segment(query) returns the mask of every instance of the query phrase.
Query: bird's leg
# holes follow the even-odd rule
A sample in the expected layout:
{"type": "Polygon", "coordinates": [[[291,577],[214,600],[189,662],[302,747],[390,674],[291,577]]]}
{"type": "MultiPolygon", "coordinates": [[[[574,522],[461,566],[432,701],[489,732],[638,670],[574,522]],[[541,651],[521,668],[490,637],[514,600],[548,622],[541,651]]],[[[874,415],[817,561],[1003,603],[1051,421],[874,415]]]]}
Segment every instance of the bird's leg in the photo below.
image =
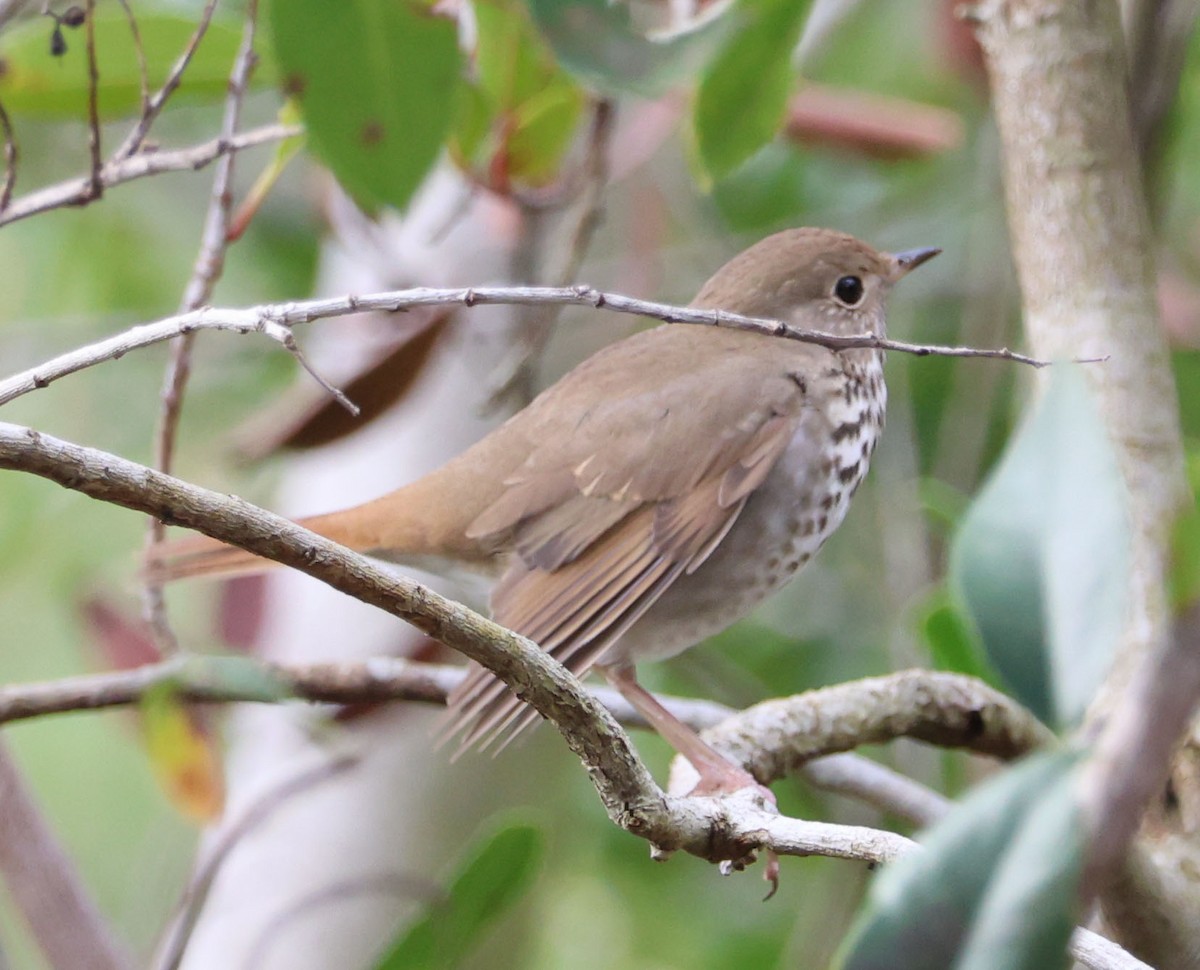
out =
{"type": "MultiPolygon", "coordinates": [[[[613,666],[602,667],[607,680],[651,725],[675,750],[693,765],[700,777],[690,794],[705,795],[735,792],[747,788],[755,788],[773,808],[777,805],[774,794],[744,769],[713,748],[665,708],[656,698],[637,683],[633,666],[613,666]]],[[[778,889],[780,868],[778,854],[772,850],[766,850],[764,877],[771,887],[765,899],[770,899],[778,889]]]]}
{"type": "Polygon", "coordinates": [[[666,709],[653,695],[638,684],[633,667],[625,665],[613,665],[602,668],[606,679],[650,724],[676,751],[690,762],[701,777],[691,794],[714,794],[734,792],[749,787],[758,788],[772,805],[776,803],[773,794],[747,771],[717,751],[666,709]]]}

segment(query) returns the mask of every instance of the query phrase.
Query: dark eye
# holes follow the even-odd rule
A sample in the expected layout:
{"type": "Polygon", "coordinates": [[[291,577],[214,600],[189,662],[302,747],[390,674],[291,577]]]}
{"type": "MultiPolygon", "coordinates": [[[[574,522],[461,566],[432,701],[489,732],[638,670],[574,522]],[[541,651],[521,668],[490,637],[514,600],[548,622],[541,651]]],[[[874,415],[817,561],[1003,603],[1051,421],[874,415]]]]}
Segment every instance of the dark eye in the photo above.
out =
{"type": "Polygon", "coordinates": [[[858,276],[848,275],[840,278],[835,285],[834,294],[838,301],[849,307],[855,306],[863,299],[864,289],[862,281],[858,276]]]}

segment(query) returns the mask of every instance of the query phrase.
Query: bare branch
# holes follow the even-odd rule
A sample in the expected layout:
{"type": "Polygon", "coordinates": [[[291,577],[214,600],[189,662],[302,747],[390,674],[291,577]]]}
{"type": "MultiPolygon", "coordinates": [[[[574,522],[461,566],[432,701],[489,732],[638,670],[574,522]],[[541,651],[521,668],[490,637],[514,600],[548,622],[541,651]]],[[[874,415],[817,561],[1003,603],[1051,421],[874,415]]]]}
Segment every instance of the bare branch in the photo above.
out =
{"type": "MultiPolygon", "coordinates": [[[[208,302],[223,271],[228,242],[228,230],[232,199],[232,183],[235,155],[229,152],[217,161],[199,253],[181,303],[181,313],[194,310],[208,302]]],[[[160,396],[161,408],[154,449],[155,466],[168,473],[172,466],[175,439],[185,391],[191,368],[191,356],[195,333],[188,333],[174,341],[160,396]]],[[[229,82],[220,137],[228,142],[236,134],[246,89],[256,62],[254,47],[257,19],[257,0],[249,0],[242,39],[229,82]]],[[[146,582],[143,592],[143,615],[164,654],[178,653],[179,645],[168,620],[165,601],[160,584],[146,582]]],[[[159,544],[164,538],[164,526],[152,517],[147,530],[146,548],[159,544]]],[[[290,332],[285,344],[303,364],[303,358],[290,332]]]]}
{"type": "Polygon", "coordinates": [[[951,801],[929,788],[869,758],[849,753],[840,753],[817,758],[803,765],[799,771],[805,781],[817,788],[857,799],[890,814],[898,816],[919,827],[931,826],[950,810],[951,801]]]}
{"type": "Polygon", "coordinates": [[[90,172],[88,178],[87,201],[99,199],[103,195],[104,186],[101,176],[103,166],[101,136],[98,102],[99,94],[99,75],[95,42],[95,0],[86,0],[86,48],[88,67],[88,137],[90,172]]]}
{"type": "MultiPolygon", "coordinates": [[[[100,179],[104,189],[145,177],[175,171],[193,171],[203,168],[224,155],[302,134],[300,127],[278,124],[270,124],[256,128],[230,139],[217,138],[188,148],[152,152],[146,151],[119,161],[109,161],[101,168],[100,179]]],[[[35,191],[21,197],[0,212],[0,226],[46,211],[62,207],[84,205],[91,201],[89,176],[73,179],[35,191]]]]}
{"type": "MultiPolygon", "coordinates": [[[[910,848],[908,840],[891,833],[784,818],[767,811],[754,788],[723,797],[676,797],[664,794],[653,781],[619,726],[564,668],[530,642],[415,583],[385,572],[365,558],[236,498],[201,489],[118,457],[65,442],[20,426],[0,423],[0,466],[36,474],[95,498],[175,521],[307,573],[337,589],[400,618],[488,667],[552,723],[580,758],[613,823],[650,842],[657,858],[681,850],[721,864],[724,871],[745,867],[763,849],[786,855],[825,855],[874,862],[890,860],[910,848]]],[[[1139,964],[1125,960],[1086,963],[1095,970],[1129,970],[1139,964]]]]}
{"type": "Polygon", "coordinates": [[[138,61],[140,89],[141,113],[143,117],[150,111],[150,97],[147,64],[145,50],[137,20],[131,8],[128,0],[118,0],[121,6],[128,22],[138,61]]]}
{"type": "MultiPolygon", "coordinates": [[[[561,665],[531,642],[407,579],[392,575],[370,561],[292,523],[233,497],[217,494],[106,453],[65,442],[20,426],[0,423],[0,466],[36,474],[96,498],[176,522],[299,570],[414,625],[423,632],[485,665],[555,726],[584,765],[612,822],[651,843],[661,855],[680,850],[737,868],[749,863],[762,847],[786,854],[817,851],[798,832],[805,823],[780,819],[766,810],[756,789],[748,789],[728,798],[674,797],[659,790],[619,725],[561,665]]],[[[829,845],[831,854],[875,859],[885,850],[869,846],[855,835],[846,844],[829,845]]],[[[828,832],[823,827],[806,838],[821,840],[828,832]]]]}
{"type": "MultiPolygon", "coordinates": [[[[982,0],[969,10],[986,56],[1002,149],[1008,221],[1029,338],[1037,353],[1052,355],[1100,350],[1113,355],[1113,364],[1087,373],[1126,486],[1131,532],[1127,619],[1116,659],[1088,714],[1099,754],[1085,776],[1089,816],[1110,831],[1097,833],[1099,857],[1087,870],[1094,889],[1103,869],[1125,854],[1145,780],[1160,770],[1163,738],[1154,724],[1134,730],[1135,721],[1163,718],[1162,733],[1175,728],[1179,711],[1195,702],[1194,662],[1171,645],[1171,610],[1166,591],[1172,527],[1188,496],[1178,402],[1165,335],[1159,319],[1153,242],[1130,118],[1127,48],[1115,0],[1085,6],[1068,0],[982,0]],[[1115,751],[1135,737],[1147,738],[1152,750],[1115,751]],[[1124,789],[1121,770],[1136,788],[1124,789]]],[[[1200,880],[1194,860],[1200,845],[1194,826],[1166,825],[1179,843],[1167,852],[1150,846],[1145,872],[1117,881],[1118,891],[1103,899],[1105,911],[1120,937],[1157,965],[1179,966],[1195,964],[1200,880]]],[[[1179,799],[1194,802],[1200,795],[1195,777],[1182,770],[1175,777],[1179,799]]],[[[1195,741],[1184,754],[1196,758],[1195,741]]]]}
{"type": "Polygon", "coordinates": [[[1122,698],[1101,730],[1093,757],[1087,762],[1082,780],[1086,806],[1095,835],[1090,846],[1084,884],[1092,893],[1111,881],[1149,805],[1165,790],[1171,757],[1195,712],[1200,690],[1200,603],[1195,604],[1176,623],[1175,634],[1161,652],[1139,667],[1122,698]]]}
{"type": "MultiPolygon", "coordinates": [[[[785,776],[813,757],[904,736],[943,747],[960,747],[1005,760],[1012,760],[1053,741],[1053,733],[1016,702],[970,676],[922,670],[912,670],[856,681],[763,702],[735,714],[702,733],[706,741],[766,783],[785,776]]],[[[671,791],[688,790],[694,783],[688,763],[677,757],[672,772],[671,791]]]]}
{"type": "MultiPolygon", "coordinates": [[[[246,333],[260,332],[286,343],[276,330],[314,321],[370,311],[396,312],[418,306],[477,305],[581,305],[652,318],[666,322],[723,326],[808,342],[833,349],[876,348],[927,356],[976,357],[1002,359],[1042,368],[1049,363],[1005,350],[917,345],[884,339],[870,334],[845,336],[795,328],[782,322],[717,311],[644,301],[583,286],[569,287],[497,287],[442,289],[418,288],[360,296],[348,296],[262,305],[244,309],[205,308],[136,327],[114,337],[78,349],[0,382],[0,405],[86,367],[123,356],[127,352],[195,331],[209,329],[246,333]]],[[[1093,358],[1083,362],[1099,362],[1105,358],[1093,358]]]]}
{"type": "Polygon", "coordinates": [[[4,158],[5,170],[3,180],[0,184],[0,218],[4,214],[10,204],[16,181],[18,157],[18,151],[14,133],[8,113],[0,103],[0,131],[3,135],[4,145],[4,158]]]}
{"type": "Polygon", "coordinates": [[[0,405],[34,389],[45,387],[59,378],[105,361],[118,359],[132,350],[169,340],[192,331],[201,329],[226,330],[237,333],[261,333],[290,350],[295,346],[291,330],[265,318],[239,313],[235,319],[212,315],[214,311],[203,309],[168,319],[162,323],[136,327],[120,335],[72,351],[35,368],[21,373],[0,383],[0,405]]]}
{"type": "Polygon", "coordinates": [[[217,0],[207,0],[195,30],[184,50],[173,66],[159,91],[151,98],[132,131],[113,155],[113,161],[118,162],[132,157],[142,146],[151,127],[168,100],[180,84],[184,73],[208,28],[217,4],[217,0]]]}
{"type": "MultiPolygon", "coordinates": [[[[546,275],[553,286],[567,286],[578,275],[603,215],[602,204],[608,181],[610,144],[616,108],[610,99],[600,98],[594,102],[586,153],[580,168],[580,178],[567,178],[568,183],[580,182],[573,190],[579,197],[579,215],[560,266],[546,275]]],[[[484,408],[490,411],[510,396],[522,406],[532,400],[534,370],[563,307],[559,305],[545,307],[526,316],[515,333],[511,350],[497,368],[496,386],[484,408]]],[[[529,219],[540,219],[539,206],[523,205],[530,210],[529,219]]],[[[524,278],[514,273],[516,279],[524,278]]]]}
{"type": "MultiPolygon", "coordinates": [[[[916,670],[853,682],[765,702],[739,712],[708,701],[666,698],[672,711],[695,728],[706,728],[705,737],[765,782],[785,776],[820,756],[905,737],[945,747],[963,748],[1009,761],[1045,743],[1052,735],[1016,703],[968,676],[916,670]]],[[[153,688],[170,683],[184,700],[197,703],[276,702],[290,698],[341,704],[413,701],[441,704],[466,673],[463,668],[422,663],[401,658],[381,657],[357,663],[280,665],[239,658],[231,661],[193,657],[129,669],[44,682],[0,686],[0,724],[51,714],[137,704],[153,688]]],[[[646,727],[644,720],[616,692],[602,688],[590,692],[622,725],[646,727]]]]}
{"type": "Polygon", "coordinates": [[[165,931],[152,965],[157,970],[177,970],[216,877],[233,850],[248,835],[272,817],[277,810],[299,795],[355,767],[358,762],[354,756],[344,755],[331,760],[325,760],[290,777],[265,792],[248,806],[238,818],[223,826],[217,839],[197,867],[183,893],[171,922],[165,931]]]}

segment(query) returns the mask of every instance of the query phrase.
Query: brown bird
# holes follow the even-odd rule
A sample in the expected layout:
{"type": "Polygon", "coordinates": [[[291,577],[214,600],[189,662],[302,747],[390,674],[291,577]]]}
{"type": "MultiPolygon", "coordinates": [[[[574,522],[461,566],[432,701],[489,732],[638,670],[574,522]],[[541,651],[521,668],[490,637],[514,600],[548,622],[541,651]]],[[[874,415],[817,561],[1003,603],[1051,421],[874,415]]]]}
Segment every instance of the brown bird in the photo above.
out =
{"type": "MultiPolygon", "coordinates": [[[[419,480],[361,506],[300,520],[302,525],[353,550],[414,565],[451,564],[500,573],[490,600],[494,620],[538,643],[580,677],[596,666],[700,773],[702,791],[731,790],[755,783],[678,721],[635,682],[633,664],[673,656],[733,623],[799,571],[840,523],[864,474],[883,425],[886,395],[880,350],[833,351],[813,344],[728,328],[671,324],[633,335],[591,356],[471,449],[419,480]]],[[[887,255],[839,231],[805,228],[774,234],[732,259],[705,284],[691,306],[782,320],[795,326],[841,334],[885,334],[885,300],[894,282],[941,251],[932,247],[887,255]]],[[[537,717],[497,677],[477,666],[448,700],[450,715],[465,747],[510,737],[537,717]]],[[[198,538],[164,545],[150,571],[164,579],[253,571],[271,564],[235,548],[198,538]]]]}

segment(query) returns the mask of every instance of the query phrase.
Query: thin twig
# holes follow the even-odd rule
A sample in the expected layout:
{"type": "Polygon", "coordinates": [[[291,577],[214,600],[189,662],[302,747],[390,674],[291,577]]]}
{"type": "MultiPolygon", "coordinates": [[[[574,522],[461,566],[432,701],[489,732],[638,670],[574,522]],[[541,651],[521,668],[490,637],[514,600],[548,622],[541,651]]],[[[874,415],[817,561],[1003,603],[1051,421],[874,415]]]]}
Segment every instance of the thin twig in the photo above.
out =
{"type": "MultiPolygon", "coordinates": [[[[927,356],[999,359],[1041,368],[1051,363],[1007,350],[913,344],[882,338],[874,334],[844,335],[795,328],[781,321],[639,300],[582,286],[572,287],[495,287],[456,289],[417,288],[360,296],[347,296],[261,305],[244,309],[205,308],[138,326],[112,337],[81,347],[0,382],[0,406],[34,389],[42,388],[67,375],[144,347],[193,331],[210,329],[244,333],[263,333],[287,345],[284,334],[297,324],[371,311],[395,312],[419,306],[538,305],[579,305],[642,316],[666,322],[723,326],[812,343],[834,350],[874,348],[927,356]]],[[[1101,363],[1108,357],[1079,359],[1076,363],[1101,363]]]]}
{"type": "Polygon", "coordinates": [[[140,149],[152,125],[170,97],[181,83],[182,77],[196,50],[206,33],[216,7],[217,0],[207,0],[196,28],[180,56],[169,73],[162,86],[149,101],[134,128],[114,154],[112,160],[117,163],[131,157],[140,149]]]}
{"type": "MultiPolygon", "coordinates": [[[[211,317],[212,309],[203,309],[169,319],[166,327],[161,323],[137,327],[120,335],[78,349],[0,383],[0,405],[34,389],[45,387],[57,379],[106,360],[119,359],[131,350],[159,343],[193,331],[202,329],[223,330],[239,333],[260,333],[277,342],[291,353],[299,352],[291,330],[267,318],[241,315],[235,320],[211,317]]],[[[300,357],[301,366],[308,366],[300,357]]]]}
{"type": "MultiPolygon", "coordinates": [[[[1050,734],[1017,704],[970,677],[929,671],[905,671],[767,701],[739,712],[705,702],[671,698],[665,702],[688,723],[707,730],[704,737],[765,782],[787,776],[814,759],[865,744],[883,743],[903,737],[1011,760],[1045,743],[1050,734]]],[[[464,668],[429,664],[398,658],[378,657],[363,662],[279,665],[239,658],[236,669],[199,658],[165,661],[135,668],[45,682],[0,686],[0,724],[53,714],[134,705],[156,688],[169,683],[181,699],[193,703],[278,702],[292,698],[318,703],[354,704],[406,701],[440,704],[465,675],[464,668]]],[[[647,726],[613,691],[599,688],[590,693],[624,725],[647,726]]]]}
{"type": "Polygon", "coordinates": [[[355,875],[336,879],[290,902],[267,920],[247,947],[241,962],[242,970],[256,970],[267,965],[273,946],[286,938],[289,928],[310,925],[316,912],[333,903],[343,903],[354,898],[371,895],[388,896],[393,904],[412,899],[428,905],[447,899],[446,893],[430,878],[392,871],[372,874],[355,875]]]}
{"type": "MultiPolygon", "coordinates": [[[[222,273],[229,244],[228,231],[232,200],[232,182],[235,154],[226,154],[217,161],[199,252],[181,302],[180,312],[192,311],[208,302],[222,273]]],[[[177,429],[191,366],[191,357],[195,336],[194,332],[179,336],[173,343],[160,397],[161,407],[154,449],[155,466],[165,472],[171,471],[177,429]]],[[[243,36],[229,81],[220,137],[228,142],[236,135],[247,86],[257,60],[254,48],[257,20],[257,0],[250,0],[246,9],[243,36]]],[[[179,646],[169,622],[161,586],[151,580],[143,588],[143,615],[163,654],[178,653],[179,646]]],[[[162,542],[165,528],[158,519],[150,518],[145,546],[150,547],[162,542]]],[[[306,363],[289,331],[285,344],[302,363],[306,363]]]]}
{"type": "Polygon", "coordinates": [[[100,81],[96,54],[94,17],[95,13],[95,0],[87,0],[86,9],[86,45],[89,81],[88,92],[88,136],[90,171],[88,179],[88,201],[98,199],[102,196],[104,187],[101,175],[103,164],[98,102],[100,81]]]}
{"type": "Polygon", "coordinates": [[[18,158],[18,150],[14,131],[9,116],[2,103],[0,103],[0,128],[3,134],[5,171],[3,180],[0,184],[0,218],[4,214],[10,204],[16,181],[18,158]]]}
{"type": "MultiPolygon", "coordinates": [[[[594,104],[586,154],[581,167],[582,175],[578,192],[580,199],[580,214],[561,265],[548,276],[552,286],[567,286],[577,277],[603,215],[603,195],[608,182],[608,155],[615,115],[615,105],[610,99],[600,98],[594,104]]],[[[534,366],[544,350],[555,322],[561,314],[562,306],[550,306],[529,314],[516,333],[512,351],[498,369],[498,377],[484,410],[490,410],[512,394],[523,407],[532,397],[534,366]]],[[[541,219],[541,210],[526,205],[527,219],[541,219]]]]}
{"type": "MultiPolygon", "coordinates": [[[[120,161],[110,161],[103,166],[100,176],[104,189],[135,180],[168,172],[200,170],[225,155],[300,135],[303,129],[294,126],[272,123],[248,131],[231,139],[216,138],[187,148],[142,153],[120,161]]],[[[17,199],[0,212],[0,226],[43,212],[64,207],[85,205],[93,199],[89,196],[90,177],[72,179],[34,191],[17,199]]]]}
{"type": "Polygon", "coordinates": [[[144,46],[137,20],[129,4],[129,0],[119,0],[128,22],[138,60],[139,72],[141,113],[143,117],[150,111],[150,96],[147,64],[144,46]]]}
{"type": "Polygon", "coordinates": [[[177,970],[215,879],[231,853],[252,831],[267,821],[283,806],[298,796],[331,779],[339,776],[357,765],[359,759],[351,755],[343,755],[308,768],[270,788],[248,806],[240,816],[221,830],[215,843],[201,861],[184,891],[170,925],[164,935],[152,966],[159,970],[177,970]]]}

